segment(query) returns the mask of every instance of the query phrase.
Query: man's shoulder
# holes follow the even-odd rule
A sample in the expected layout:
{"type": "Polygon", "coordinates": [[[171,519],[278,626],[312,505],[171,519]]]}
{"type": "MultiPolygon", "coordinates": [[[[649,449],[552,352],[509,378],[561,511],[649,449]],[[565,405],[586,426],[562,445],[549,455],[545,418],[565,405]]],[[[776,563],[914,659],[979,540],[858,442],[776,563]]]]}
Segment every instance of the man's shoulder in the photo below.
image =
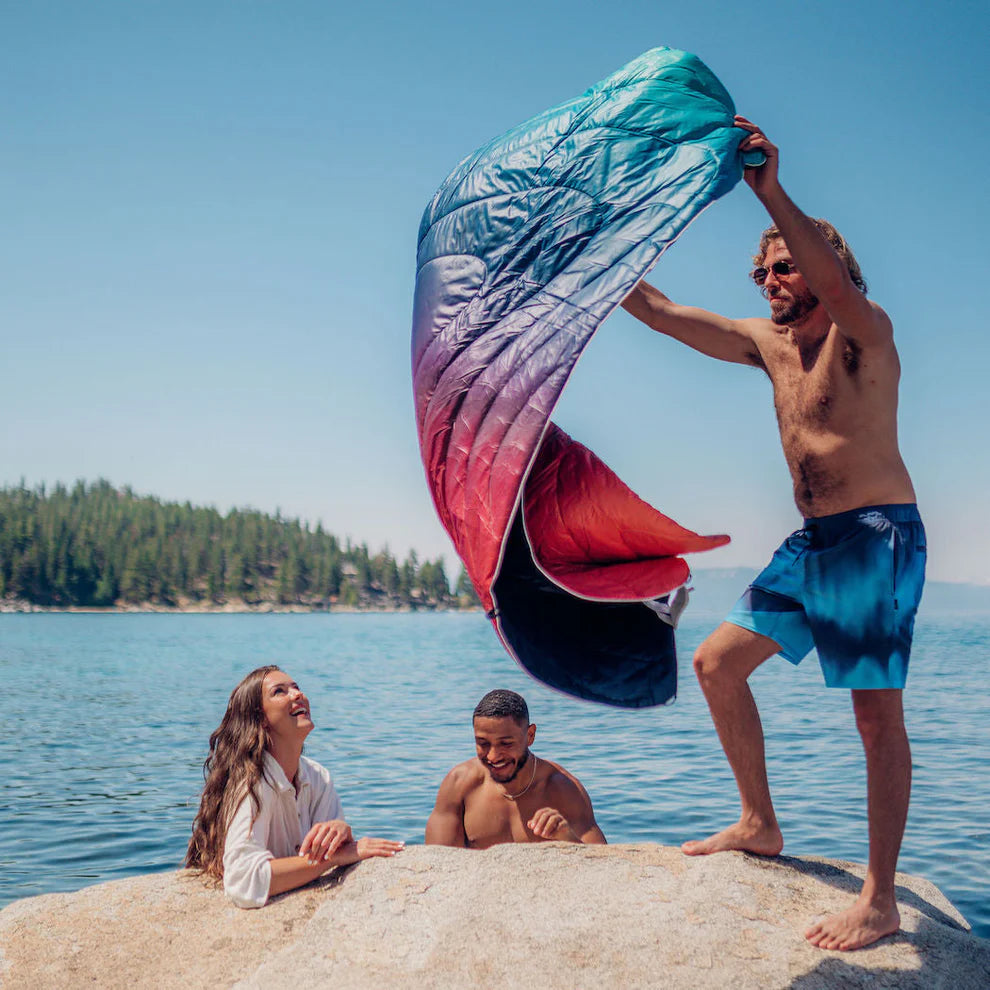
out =
{"type": "Polygon", "coordinates": [[[549,771],[545,781],[545,786],[548,792],[555,792],[563,795],[577,797],[587,797],[587,792],[576,776],[556,762],[541,758],[548,766],[549,771]]]}
{"type": "Polygon", "coordinates": [[[831,321],[831,332],[859,350],[867,349],[881,353],[894,353],[892,321],[887,313],[876,301],[869,299],[857,288],[850,286],[848,304],[840,306],[833,303],[831,307],[825,306],[826,312],[831,321]]]}
{"type": "Polygon", "coordinates": [[[767,371],[767,360],[772,357],[774,348],[781,336],[780,328],[775,325],[770,319],[762,317],[748,317],[734,321],[739,331],[751,343],[751,349],[747,356],[752,364],[767,371]]]}
{"type": "Polygon", "coordinates": [[[454,788],[460,792],[465,793],[482,783],[484,778],[483,772],[476,759],[470,759],[456,765],[446,774],[442,786],[454,788]]]}
{"type": "Polygon", "coordinates": [[[738,321],[750,338],[759,346],[767,344],[772,345],[777,342],[785,340],[787,336],[787,330],[774,323],[771,319],[763,317],[749,317],[738,321]]]}
{"type": "Polygon", "coordinates": [[[771,333],[776,334],[779,328],[774,324],[772,320],[766,317],[746,317],[736,321],[741,326],[750,332],[767,333],[771,333]]]}
{"type": "Polygon", "coordinates": [[[838,332],[848,339],[854,341],[862,346],[877,347],[888,350],[893,350],[893,327],[891,319],[884,309],[875,300],[867,300],[868,306],[866,311],[867,317],[854,326],[837,325],[838,332]]]}

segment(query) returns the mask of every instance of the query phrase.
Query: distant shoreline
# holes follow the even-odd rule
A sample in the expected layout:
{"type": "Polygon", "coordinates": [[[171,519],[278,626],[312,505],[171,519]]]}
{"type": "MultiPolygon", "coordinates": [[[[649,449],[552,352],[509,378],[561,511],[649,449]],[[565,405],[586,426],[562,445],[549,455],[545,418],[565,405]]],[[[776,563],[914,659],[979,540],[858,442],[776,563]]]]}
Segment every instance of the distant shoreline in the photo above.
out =
{"type": "Polygon", "coordinates": [[[262,603],[257,605],[240,602],[217,605],[195,605],[167,606],[150,603],[122,606],[99,607],[95,606],[46,606],[23,601],[1,601],[0,614],[58,613],[63,614],[387,614],[432,613],[468,614],[483,613],[482,607],[452,607],[443,605],[416,607],[410,605],[378,607],[368,607],[335,605],[319,605],[262,603]]]}

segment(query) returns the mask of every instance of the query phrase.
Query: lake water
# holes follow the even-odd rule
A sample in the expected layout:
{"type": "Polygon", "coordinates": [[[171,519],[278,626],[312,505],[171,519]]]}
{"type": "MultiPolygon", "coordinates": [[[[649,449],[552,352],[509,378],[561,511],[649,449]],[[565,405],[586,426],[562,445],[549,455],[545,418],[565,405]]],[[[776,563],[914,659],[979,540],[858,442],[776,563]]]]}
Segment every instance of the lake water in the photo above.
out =
{"type": "MultiPolygon", "coordinates": [[[[628,713],[566,698],[528,678],[502,651],[486,619],[478,614],[246,615],[0,614],[0,766],[5,782],[0,800],[0,906],[16,898],[180,866],[196,808],[209,733],[217,726],[232,686],[254,666],[277,661],[308,691],[317,727],[308,739],[307,754],[330,767],[354,832],[421,842],[438,784],[451,765],[473,755],[470,713],[482,693],[503,686],[525,694],[538,729],[535,752],[564,764],[582,780],[593,798],[599,823],[610,841],[676,844],[724,826],[738,814],[735,787],[690,668],[690,654],[719,617],[688,612],[677,635],[682,658],[680,696],[674,706],[628,713]]],[[[937,883],[982,937],[990,937],[990,702],[987,691],[990,621],[984,614],[920,618],[905,701],[914,759],[914,792],[899,868],[937,883]]],[[[817,855],[866,862],[864,762],[847,692],[825,690],[813,655],[798,668],[773,657],[751,681],[764,719],[771,784],[789,855],[817,855]]]]}

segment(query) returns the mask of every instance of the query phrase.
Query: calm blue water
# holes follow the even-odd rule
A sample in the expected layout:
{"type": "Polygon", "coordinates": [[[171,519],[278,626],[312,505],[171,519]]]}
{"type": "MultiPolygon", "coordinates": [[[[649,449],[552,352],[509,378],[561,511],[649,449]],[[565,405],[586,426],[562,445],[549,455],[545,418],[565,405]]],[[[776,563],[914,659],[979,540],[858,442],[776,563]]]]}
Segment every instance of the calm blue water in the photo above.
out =
{"type": "MultiPolygon", "coordinates": [[[[481,615],[30,615],[0,615],[0,769],[6,782],[0,798],[0,905],[16,898],[179,866],[196,808],[208,736],[218,723],[232,687],[246,671],[275,660],[297,679],[310,696],[316,728],[306,753],[330,767],[354,831],[419,842],[439,783],[450,766],[474,754],[469,713],[482,694],[495,686],[524,693],[539,731],[534,751],[561,762],[579,776],[593,797],[599,822],[610,841],[676,844],[724,826],[737,815],[736,791],[688,663],[692,651],[718,617],[686,614],[680,630],[682,693],[673,707],[628,713],[574,701],[533,682],[504,653],[481,615]]],[[[915,766],[913,799],[899,868],[937,883],[983,937],[990,936],[990,701],[987,694],[990,618],[963,615],[920,620],[906,702],[915,766]]],[[[865,775],[847,691],[825,691],[813,656],[797,669],[776,657],[751,682],[764,718],[770,777],[788,853],[866,861],[865,775]]]]}

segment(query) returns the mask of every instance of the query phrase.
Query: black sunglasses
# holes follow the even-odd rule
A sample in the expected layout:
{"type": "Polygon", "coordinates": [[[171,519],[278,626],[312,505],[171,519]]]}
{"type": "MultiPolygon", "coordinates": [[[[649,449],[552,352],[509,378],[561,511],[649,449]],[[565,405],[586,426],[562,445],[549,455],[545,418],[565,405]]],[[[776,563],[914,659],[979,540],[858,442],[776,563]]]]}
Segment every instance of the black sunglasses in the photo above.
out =
{"type": "Polygon", "coordinates": [[[763,286],[770,271],[779,276],[787,276],[797,271],[797,268],[792,263],[784,261],[777,261],[768,267],[757,267],[752,271],[751,276],[754,282],[759,286],[763,286]]]}

